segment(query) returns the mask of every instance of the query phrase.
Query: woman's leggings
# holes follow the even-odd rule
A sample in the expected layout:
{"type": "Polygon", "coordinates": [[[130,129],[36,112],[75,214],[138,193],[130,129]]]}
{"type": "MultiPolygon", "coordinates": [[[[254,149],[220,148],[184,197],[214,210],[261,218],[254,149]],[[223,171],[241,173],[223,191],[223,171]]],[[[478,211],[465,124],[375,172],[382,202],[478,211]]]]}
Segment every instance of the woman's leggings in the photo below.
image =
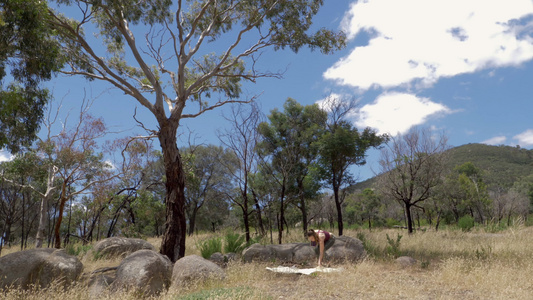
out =
{"type": "MultiPolygon", "coordinates": [[[[324,252],[325,252],[333,245],[335,241],[335,237],[331,234],[329,239],[324,244],[324,252]]],[[[315,248],[315,252],[317,255],[318,257],[320,254],[320,248],[318,244],[315,248]]]]}

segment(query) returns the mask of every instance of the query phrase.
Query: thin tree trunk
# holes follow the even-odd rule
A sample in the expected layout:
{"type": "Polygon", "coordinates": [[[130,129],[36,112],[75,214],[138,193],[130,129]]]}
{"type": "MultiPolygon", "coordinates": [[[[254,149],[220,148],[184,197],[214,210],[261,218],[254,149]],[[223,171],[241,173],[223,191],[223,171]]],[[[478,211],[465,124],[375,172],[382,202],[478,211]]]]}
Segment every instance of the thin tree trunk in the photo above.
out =
{"type": "Polygon", "coordinates": [[[21,252],[24,248],[24,241],[25,217],[25,203],[26,193],[22,192],[22,209],[21,228],[21,242],[20,247],[21,245],[21,252]]]}
{"type": "Polygon", "coordinates": [[[248,207],[248,196],[246,191],[243,195],[243,204],[242,208],[243,212],[243,219],[245,230],[245,236],[246,242],[249,242],[250,240],[249,218],[248,207]]]}
{"type": "Polygon", "coordinates": [[[42,246],[45,234],[46,226],[46,217],[48,209],[48,203],[54,189],[55,189],[54,185],[55,175],[55,169],[53,166],[49,166],[48,172],[47,183],[47,189],[43,197],[42,197],[40,209],[38,230],[37,230],[35,246],[37,248],[42,248],[42,246]]]}
{"type": "Polygon", "coordinates": [[[338,186],[334,186],[334,198],[336,206],[337,212],[338,230],[339,236],[342,236],[343,234],[343,224],[342,209],[339,197],[339,188],[338,186]]]}
{"type": "Polygon", "coordinates": [[[62,186],[61,199],[60,197],[59,210],[58,217],[56,223],[54,233],[54,247],[57,249],[61,249],[60,228],[63,216],[64,208],[65,204],[67,200],[66,193],[66,183],[63,183],[62,186]]]}
{"type": "Polygon", "coordinates": [[[283,182],[280,199],[280,214],[278,222],[278,243],[281,244],[282,244],[283,229],[284,211],[284,206],[285,186],[285,182],[283,182]]]}
{"type": "Polygon", "coordinates": [[[300,201],[300,208],[302,215],[302,219],[304,236],[305,236],[308,229],[307,210],[306,211],[305,197],[304,190],[303,179],[299,180],[298,184],[300,201]]]}
{"type": "Polygon", "coordinates": [[[196,216],[197,215],[198,207],[195,207],[190,215],[189,220],[189,224],[188,235],[191,236],[194,232],[196,216]]]}
{"type": "Polygon", "coordinates": [[[441,211],[438,211],[437,216],[436,224],[435,229],[437,232],[440,224],[441,211]]]}
{"type": "Polygon", "coordinates": [[[70,241],[71,222],[72,216],[72,199],[71,199],[69,207],[69,214],[67,226],[67,235],[65,237],[64,245],[66,246],[70,241]]]}
{"type": "Polygon", "coordinates": [[[177,260],[185,255],[186,223],[185,208],[185,196],[184,192],[185,182],[182,160],[177,145],[176,133],[178,124],[167,124],[160,124],[159,138],[163,154],[163,158],[165,167],[166,181],[165,185],[167,194],[165,199],[166,209],[166,215],[165,230],[160,249],[160,253],[167,256],[172,262],[176,262],[177,260]]]}
{"type": "Polygon", "coordinates": [[[118,208],[116,209],[108,229],[107,238],[110,238],[118,221],[120,214],[121,210],[125,207],[126,203],[129,201],[130,195],[129,193],[128,195],[126,195],[124,199],[118,208]]]}
{"type": "Polygon", "coordinates": [[[256,209],[256,216],[260,233],[261,236],[265,235],[265,230],[264,225],[262,219],[261,209],[260,207],[258,198],[253,189],[252,188],[252,193],[256,209]]]}

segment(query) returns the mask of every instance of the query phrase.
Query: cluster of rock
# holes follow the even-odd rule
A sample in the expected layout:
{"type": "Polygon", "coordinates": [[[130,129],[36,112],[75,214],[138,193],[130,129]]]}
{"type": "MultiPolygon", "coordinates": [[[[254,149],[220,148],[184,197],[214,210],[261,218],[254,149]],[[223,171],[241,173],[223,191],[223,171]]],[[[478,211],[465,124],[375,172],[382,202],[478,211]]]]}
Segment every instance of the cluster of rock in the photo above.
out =
{"type": "MultiPolygon", "coordinates": [[[[38,284],[43,289],[54,283],[66,286],[76,282],[86,283],[90,294],[95,297],[106,291],[115,291],[136,289],[145,296],[156,295],[167,289],[178,289],[188,282],[210,278],[220,280],[225,279],[225,272],[223,268],[230,260],[236,259],[236,255],[216,253],[208,260],[196,255],[192,255],[181,258],[174,264],[165,256],[158,253],[152,245],[143,240],[114,237],[100,241],[93,248],[84,259],[94,259],[124,257],[117,267],[102,268],[87,274],[82,274],[83,265],[77,257],[69,255],[64,250],[56,249],[33,249],[13,253],[0,257],[0,291],[5,288],[16,287],[27,288],[38,284]]],[[[242,257],[244,262],[259,261],[275,262],[312,263],[316,261],[316,255],[313,247],[307,244],[265,245],[255,244],[244,250],[242,257]]],[[[341,260],[356,261],[362,258],[365,254],[362,244],[359,240],[347,237],[338,237],[335,243],[325,254],[328,260],[341,260]]]]}
{"type": "MultiPolygon", "coordinates": [[[[307,265],[316,263],[317,257],[315,250],[309,243],[293,243],[289,244],[267,245],[254,244],[243,251],[243,260],[246,262],[257,261],[270,262],[274,261],[283,262],[287,262],[307,265]]],[[[345,236],[336,237],[334,245],[324,253],[324,261],[337,262],[350,261],[354,262],[363,258],[366,254],[362,242],[358,239],[345,236]]]]}
{"type": "Polygon", "coordinates": [[[197,255],[187,256],[179,260],[174,264],[165,256],[158,253],[152,245],[142,239],[131,239],[114,237],[100,241],[93,248],[84,259],[114,259],[118,257],[123,257],[119,265],[115,267],[102,268],[82,275],[83,265],[77,257],[69,255],[62,249],[41,248],[22,251],[13,253],[0,257],[0,290],[13,287],[28,288],[38,285],[42,288],[48,287],[52,284],[59,284],[66,287],[72,283],[79,282],[87,284],[90,295],[96,298],[104,292],[136,289],[144,296],[156,295],[169,288],[178,288],[187,282],[210,278],[222,279],[226,276],[224,270],[216,264],[197,255]]]}

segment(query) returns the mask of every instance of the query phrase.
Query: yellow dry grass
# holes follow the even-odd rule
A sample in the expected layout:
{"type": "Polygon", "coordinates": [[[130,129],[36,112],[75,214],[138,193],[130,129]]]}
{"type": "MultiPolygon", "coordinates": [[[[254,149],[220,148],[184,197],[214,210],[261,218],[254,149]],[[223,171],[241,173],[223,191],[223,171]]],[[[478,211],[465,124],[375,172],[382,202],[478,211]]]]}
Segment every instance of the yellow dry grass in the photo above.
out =
{"type": "MultiPolygon", "coordinates": [[[[408,255],[418,260],[416,265],[406,268],[396,264],[393,259],[382,255],[371,255],[361,262],[354,264],[350,263],[333,265],[343,270],[337,273],[320,273],[311,275],[281,274],[268,271],[266,267],[276,266],[276,263],[260,263],[244,264],[240,262],[232,262],[226,267],[227,276],[224,281],[211,281],[168,292],[161,295],[156,299],[290,299],[312,298],[317,299],[533,299],[533,227],[515,227],[498,233],[487,233],[482,230],[467,233],[453,230],[418,232],[409,236],[405,231],[391,230],[380,230],[359,232],[363,233],[367,242],[380,254],[388,245],[386,235],[393,238],[401,234],[400,250],[403,255],[408,255]]],[[[44,291],[30,291],[10,290],[0,296],[4,299],[89,299],[87,288],[77,286],[67,290],[54,288],[44,291]]],[[[191,236],[187,242],[187,255],[200,253],[196,246],[198,241],[209,238],[209,234],[191,236]]],[[[105,266],[118,265],[118,261],[84,261],[85,272],[105,266]]],[[[135,299],[139,296],[133,292],[128,293],[103,295],[100,299],[135,299]]],[[[294,231],[286,237],[285,242],[304,241],[300,234],[294,231]]],[[[161,240],[155,239],[148,240],[158,248],[161,240]]],[[[358,232],[348,231],[346,235],[356,237],[358,232]]],[[[12,250],[3,249],[2,255],[12,250]]]]}

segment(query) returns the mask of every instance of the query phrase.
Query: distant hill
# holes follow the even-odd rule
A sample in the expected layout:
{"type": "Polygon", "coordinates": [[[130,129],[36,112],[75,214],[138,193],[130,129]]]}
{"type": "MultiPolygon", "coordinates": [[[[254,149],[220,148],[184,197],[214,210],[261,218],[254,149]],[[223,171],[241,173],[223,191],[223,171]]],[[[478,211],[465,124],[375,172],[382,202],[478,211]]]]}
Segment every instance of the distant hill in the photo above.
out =
{"type": "MultiPolygon", "coordinates": [[[[521,178],[533,174],[533,150],[529,150],[517,147],[505,146],[493,146],[482,144],[467,144],[447,150],[448,158],[448,162],[447,167],[451,169],[467,162],[471,162],[477,167],[483,170],[483,177],[485,182],[489,185],[496,183],[502,186],[508,187],[521,178]]],[[[373,177],[365,181],[358,183],[353,187],[357,190],[362,190],[371,186],[377,178],[373,177]]]]}
{"type": "Polygon", "coordinates": [[[471,162],[483,171],[484,180],[488,184],[498,183],[503,186],[509,186],[519,179],[526,176],[533,174],[533,150],[522,149],[518,147],[504,146],[493,146],[482,144],[469,144],[457,147],[449,149],[449,167],[453,167],[467,162],[471,162]]]}

